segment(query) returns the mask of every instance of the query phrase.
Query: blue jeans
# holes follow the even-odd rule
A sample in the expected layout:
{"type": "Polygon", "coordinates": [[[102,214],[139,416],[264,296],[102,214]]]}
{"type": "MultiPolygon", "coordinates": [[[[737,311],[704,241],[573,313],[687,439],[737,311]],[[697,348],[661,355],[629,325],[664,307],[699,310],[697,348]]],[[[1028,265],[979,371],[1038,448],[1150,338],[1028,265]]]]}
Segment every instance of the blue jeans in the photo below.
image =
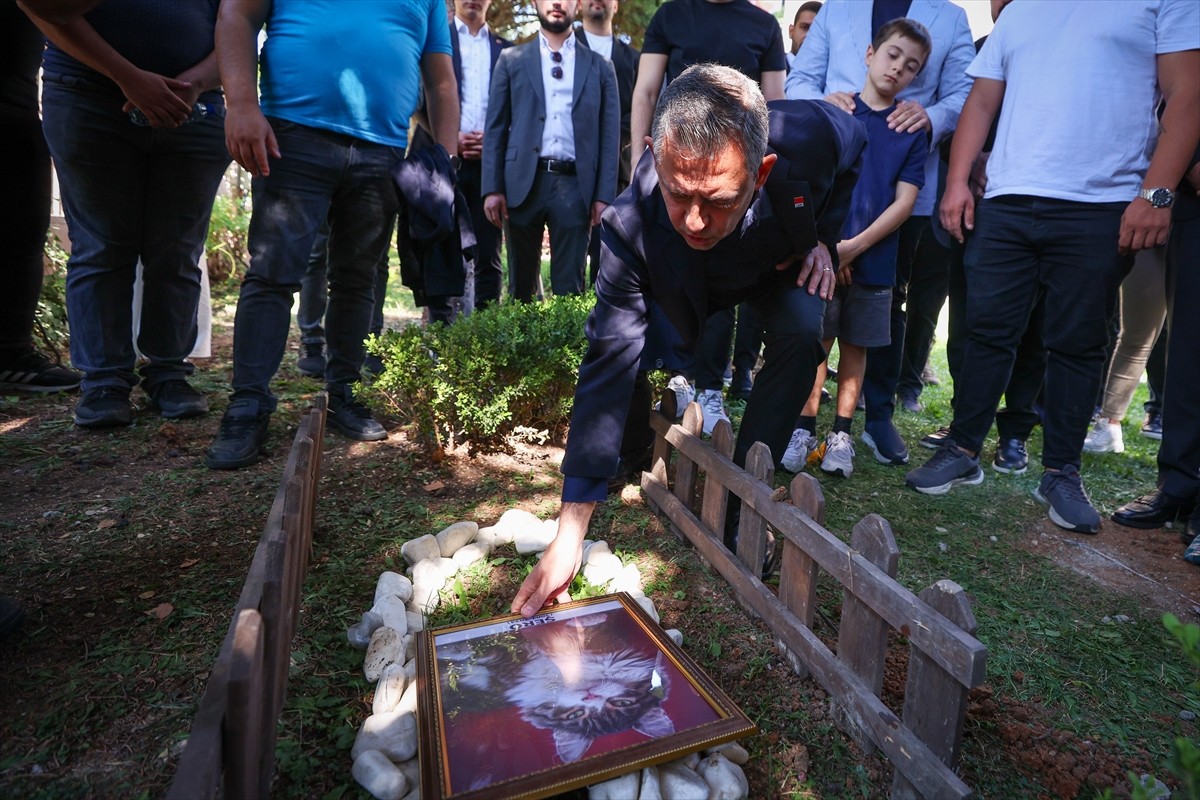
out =
{"type": "Polygon", "coordinates": [[[1039,299],[1044,297],[1045,399],[1043,466],[1054,469],[1078,464],[1102,377],[1109,320],[1116,306],[1119,287],[1133,260],[1118,253],[1118,234],[1125,203],[1083,203],[1027,196],[1004,196],[982,201],[977,209],[975,231],[967,245],[964,260],[967,283],[966,318],[967,340],[957,381],[951,437],[962,447],[979,452],[1012,372],[1019,344],[1039,299]]]}
{"type": "Polygon", "coordinates": [[[140,369],[143,385],[149,390],[161,382],[190,376],[193,367],[185,361],[197,337],[196,315],[201,283],[198,261],[203,248],[213,201],[229,159],[224,143],[223,120],[211,116],[173,130],[135,126],[121,109],[125,98],[80,78],[48,74],[43,81],[44,132],[57,170],[72,247],[66,279],[66,300],[71,329],[72,364],[84,372],[82,389],[136,385],[131,306],[137,261],[144,264],[144,293],[138,347],[148,361],[140,369]]]}
{"type": "Polygon", "coordinates": [[[254,210],[249,231],[250,266],[240,292],[234,330],[233,400],[256,399],[263,411],[274,411],[276,401],[268,387],[281,362],[287,340],[293,294],[300,289],[320,226],[328,219],[328,305],[325,320],[327,352],[326,382],[332,394],[342,392],[359,379],[374,305],[376,267],[387,253],[398,200],[391,173],[403,157],[403,150],[274,118],[270,119],[283,157],[272,163],[270,176],[253,179],[254,210]]]}

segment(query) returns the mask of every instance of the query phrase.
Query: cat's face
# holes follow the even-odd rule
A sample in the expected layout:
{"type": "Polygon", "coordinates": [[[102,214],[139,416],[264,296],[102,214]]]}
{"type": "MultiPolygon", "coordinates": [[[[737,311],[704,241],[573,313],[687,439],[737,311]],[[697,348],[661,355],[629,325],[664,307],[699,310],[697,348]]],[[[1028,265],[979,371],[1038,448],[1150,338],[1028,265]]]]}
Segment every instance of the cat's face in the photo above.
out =
{"type": "Polygon", "coordinates": [[[632,729],[651,737],[660,737],[674,732],[673,724],[660,706],[667,690],[664,674],[656,668],[655,661],[630,650],[608,653],[578,653],[572,658],[540,656],[530,659],[506,694],[521,710],[522,717],[531,725],[553,731],[558,755],[565,762],[578,760],[598,736],[632,729]]]}

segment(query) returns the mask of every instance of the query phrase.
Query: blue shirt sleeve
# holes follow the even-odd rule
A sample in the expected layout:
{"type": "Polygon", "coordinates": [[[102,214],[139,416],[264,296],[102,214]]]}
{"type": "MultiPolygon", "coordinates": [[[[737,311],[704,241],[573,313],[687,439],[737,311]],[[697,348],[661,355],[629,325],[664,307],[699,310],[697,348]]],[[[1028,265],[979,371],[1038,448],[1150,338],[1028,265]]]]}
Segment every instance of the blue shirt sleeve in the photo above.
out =
{"type": "Polygon", "coordinates": [[[422,54],[437,53],[452,55],[452,50],[449,32],[449,27],[446,23],[444,9],[441,3],[430,3],[429,8],[429,13],[425,45],[422,54]]]}
{"type": "Polygon", "coordinates": [[[925,183],[925,162],[928,149],[928,132],[923,129],[911,135],[912,140],[899,174],[896,181],[914,185],[919,188],[923,187],[925,183]]]}

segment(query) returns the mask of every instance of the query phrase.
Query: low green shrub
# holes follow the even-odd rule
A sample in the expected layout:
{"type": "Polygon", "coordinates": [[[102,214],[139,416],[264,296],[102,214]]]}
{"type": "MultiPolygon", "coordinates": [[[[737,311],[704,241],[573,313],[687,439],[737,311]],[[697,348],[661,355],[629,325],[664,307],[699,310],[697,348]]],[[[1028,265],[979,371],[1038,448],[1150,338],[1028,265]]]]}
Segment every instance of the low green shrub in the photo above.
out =
{"type": "Polygon", "coordinates": [[[48,233],[44,250],[46,269],[35,313],[33,337],[35,346],[50,355],[53,360],[61,364],[66,364],[70,339],[65,297],[65,281],[68,256],[55,233],[48,233]]]}
{"type": "Polygon", "coordinates": [[[367,402],[410,422],[436,448],[465,440],[482,449],[496,446],[518,426],[548,431],[553,437],[562,433],[569,420],[578,368],[586,349],[585,322],[595,299],[591,294],[578,297],[556,297],[541,303],[492,305],[448,326],[438,323],[425,327],[413,325],[399,331],[389,331],[368,343],[369,350],[382,358],[385,369],[377,380],[362,390],[367,402]]]}

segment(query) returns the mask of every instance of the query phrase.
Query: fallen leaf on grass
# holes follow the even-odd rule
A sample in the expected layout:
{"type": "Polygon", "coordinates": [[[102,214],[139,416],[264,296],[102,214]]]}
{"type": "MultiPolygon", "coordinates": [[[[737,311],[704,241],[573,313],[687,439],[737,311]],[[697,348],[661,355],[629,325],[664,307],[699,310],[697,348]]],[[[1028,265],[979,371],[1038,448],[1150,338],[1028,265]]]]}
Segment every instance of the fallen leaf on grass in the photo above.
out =
{"type": "Polygon", "coordinates": [[[146,591],[137,595],[141,599],[149,599],[155,595],[155,591],[146,591]]]}
{"type": "Polygon", "coordinates": [[[444,481],[436,480],[426,484],[422,487],[425,491],[431,494],[436,494],[442,491],[445,487],[444,481]]]}
{"type": "Polygon", "coordinates": [[[192,559],[187,559],[180,563],[180,569],[186,569],[191,567],[198,563],[199,563],[199,559],[194,558],[192,559]]]}
{"type": "Polygon", "coordinates": [[[168,603],[162,603],[145,613],[149,616],[151,616],[158,620],[162,620],[173,612],[174,609],[172,605],[168,603]]]}
{"type": "Polygon", "coordinates": [[[117,525],[117,521],[114,519],[104,519],[99,522],[97,526],[97,530],[102,530],[114,527],[117,525]]]}

